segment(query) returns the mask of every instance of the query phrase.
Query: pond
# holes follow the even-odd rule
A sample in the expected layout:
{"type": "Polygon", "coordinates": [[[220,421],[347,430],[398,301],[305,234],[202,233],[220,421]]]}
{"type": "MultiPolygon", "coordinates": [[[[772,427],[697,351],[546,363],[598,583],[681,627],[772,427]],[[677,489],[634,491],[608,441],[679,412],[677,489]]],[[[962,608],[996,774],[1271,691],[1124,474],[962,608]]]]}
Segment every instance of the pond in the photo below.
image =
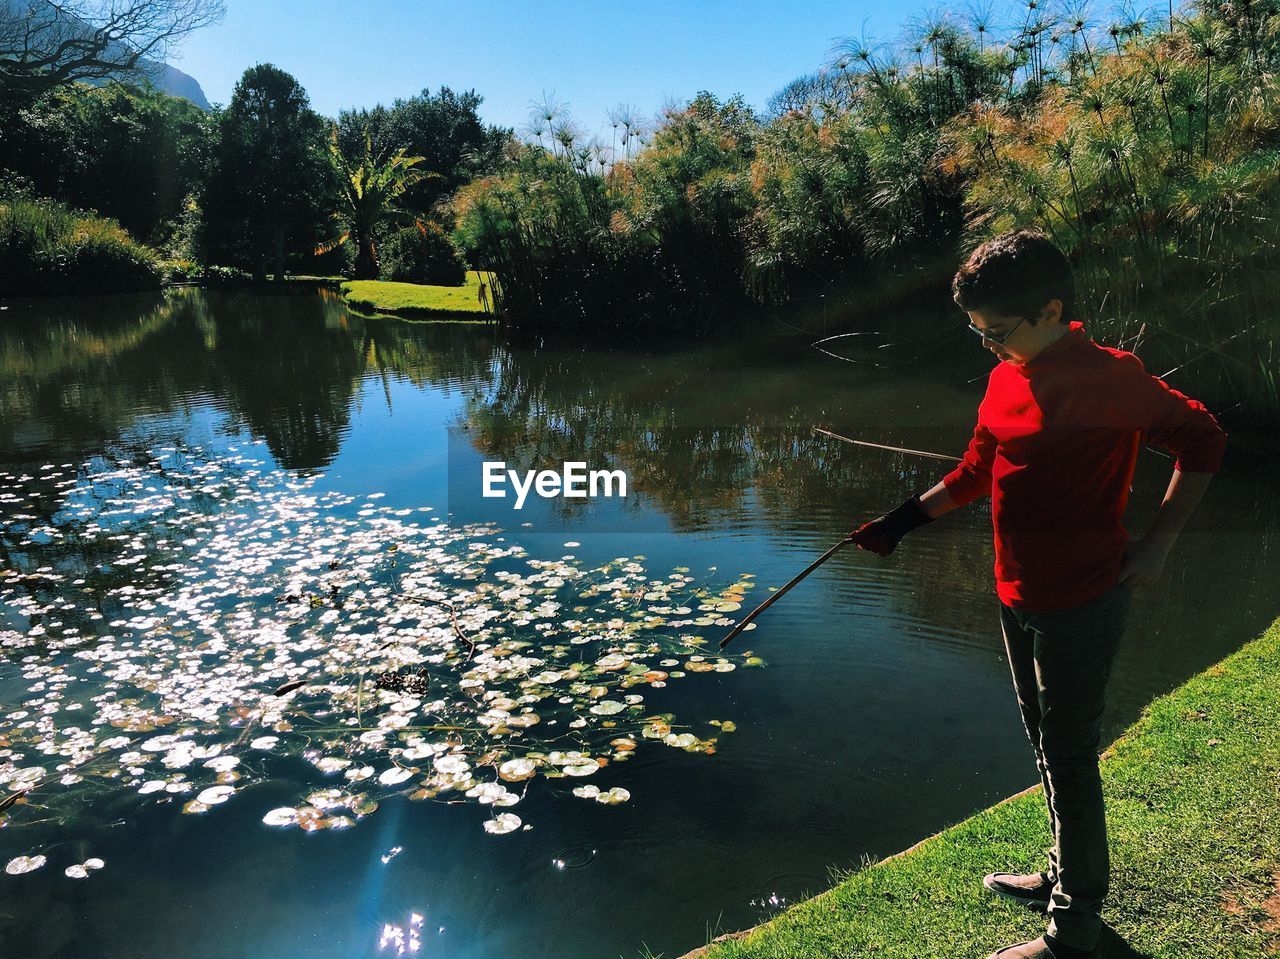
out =
{"type": "MultiPolygon", "coordinates": [[[[0,831],[0,953],[30,957],[428,956],[455,959],[676,955],[830,886],[833,871],[891,854],[1036,780],[1000,647],[987,507],[978,503],[912,535],[888,560],[845,549],[719,654],[727,628],[857,524],[934,483],[949,467],[943,461],[836,442],[812,427],[888,445],[959,455],[967,442],[989,355],[946,327],[840,343],[841,361],[793,335],[643,349],[511,346],[493,328],[358,317],[333,295],[181,291],[164,296],[8,303],[0,313],[0,796],[13,796],[0,831]],[[625,498],[501,500],[482,496],[482,463],[499,460],[521,473],[571,460],[627,472],[625,498]]],[[[1116,735],[1150,700],[1238,647],[1273,619],[1279,519],[1267,458],[1233,429],[1227,460],[1157,587],[1140,594],[1114,674],[1106,729],[1116,735]]],[[[1173,463],[1152,450],[1141,456],[1127,523],[1139,533],[1159,502],[1173,463]]]]}

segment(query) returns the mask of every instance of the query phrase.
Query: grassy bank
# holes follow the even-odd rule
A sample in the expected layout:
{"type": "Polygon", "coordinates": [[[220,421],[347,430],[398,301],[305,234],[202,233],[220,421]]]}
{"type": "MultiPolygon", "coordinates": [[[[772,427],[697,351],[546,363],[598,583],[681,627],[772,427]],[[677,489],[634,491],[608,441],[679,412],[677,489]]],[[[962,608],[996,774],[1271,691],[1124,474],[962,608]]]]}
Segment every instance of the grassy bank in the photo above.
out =
{"type": "MultiPolygon", "coordinates": [[[[1112,845],[1113,879],[1101,955],[1174,959],[1280,955],[1280,670],[1280,623],[1278,619],[1262,637],[1154,703],[1106,754],[1103,769],[1112,845]]],[[[1050,844],[1042,794],[1038,788],[993,807],[891,859],[864,870],[741,937],[727,940],[695,954],[711,959],[797,959],[868,956],[880,959],[981,959],[996,948],[1043,933],[1044,917],[996,899],[981,887],[981,876],[990,871],[1034,871],[1043,865],[1042,851],[1050,844]]]]}
{"type": "Polygon", "coordinates": [[[492,274],[468,271],[465,284],[458,286],[438,286],[386,281],[350,281],[342,284],[342,290],[347,301],[353,308],[365,313],[379,313],[416,318],[461,319],[483,320],[487,315],[480,298],[480,286],[482,282],[487,286],[488,302],[492,305],[492,274]]]}

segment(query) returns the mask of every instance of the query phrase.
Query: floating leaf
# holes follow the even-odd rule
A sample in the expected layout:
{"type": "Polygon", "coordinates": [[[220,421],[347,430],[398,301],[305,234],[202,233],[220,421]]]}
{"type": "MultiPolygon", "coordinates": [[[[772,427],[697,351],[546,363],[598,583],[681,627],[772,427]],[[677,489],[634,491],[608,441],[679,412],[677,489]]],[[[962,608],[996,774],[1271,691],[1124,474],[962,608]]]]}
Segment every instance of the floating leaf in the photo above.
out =
{"type": "Polygon", "coordinates": [[[297,824],[298,812],[292,807],[280,807],[271,810],[263,816],[263,821],[266,825],[273,826],[285,826],[297,824]]]}
{"type": "Polygon", "coordinates": [[[484,827],[487,832],[494,834],[503,834],[511,832],[519,828],[523,822],[518,816],[508,813],[502,813],[485,822],[484,827]]]}
{"type": "Polygon", "coordinates": [[[380,774],[378,778],[381,783],[385,785],[396,785],[412,777],[411,770],[401,767],[391,767],[380,774]]]}
{"type": "Polygon", "coordinates": [[[436,758],[434,762],[435,769],[439,772],[451,775],[458,775],[467,772],[470,768],[468,763],[465,758],[455,755],[444,755],[436,758]]]}
{"type": "Polygon", "coordinates": [[[18,856],[11,860],[5,867],[5,872],[11,875],[17,875],[27,873],[43,867],[46,862],[46,858],[43,854],[33,856],[18,856]]]}
{"type": "Polygon", "coordinates": [[[233,787],[222,785],[206,788],[198,794],[197,801],[207,806],[217,805],[226,801],[233,795],[235,791],[233,787]]]}
{"type": "Polygon", "coordinates": [[[536,764],[533,760],[526,758],[517,758],[502,763],[498,768],[498,774],[502,779],[512,782],[525,780],[533,776],[536,771],[536,764]]]}
{"type": "MultiPolygon", "coordinates": [[[[102,546],[104,567],[129,572],[103,587],[59,566],[37,570],[62,609],[112,612],[49,618],[4,636],[5,647],[20,654],[28,691],[8,709],[0,805],[11,823],[35,810],[62,818],[97,787],[186,800],[183,811],[200,814],[279,770],[261,754],[310,763],[315,773],[299,786],[296,804],[267,812],[263,823],[311,830],[343,828],[378,805],[346,790],[368,779],[393,788],[425,769],[407,794],[420,801],[444,793],[495,806],[520,798],[501,784],[543,777],[583,777],[635,753],[638,740],[668,740],[672,716],[641,718],[647,693],[696,671],[729,671],[743,660],[705,655],[708,638],[679,630],[724,623],[751,586],[747,573],[731,584],[699,582],[683,567],[666,576],[646,568],[643,556],[618,557],[591,570],[570,555],[539,560],[486,524],[455,525],[423,508],[394,508],[314,486],[316,478],[273,468],[254,454],[213,455],[193,447],[167,447],[69,467],[56,525],[13,524],[15,542],[33,552],[71,528],[102,546]],[[85,721],[59,729],[28,720],[74,706],[85,721]],[[548,760],[550,745],[570,730],[584,749],[548,760]],[[342,789],[318,788],[320,776],[340,774],[342,789]],[[41,790],[39,807],[19,801],[31,787],[41,790]],[[480,783],[481,772],[493,769],[495,782],[480,783]],[[35,763],[58,756],[58,770],[35,763]],[[74,665],[75,687],[64,681],[74,665]]],[[[0,502],[25,495],[26,478],[0,470],[0,502]]],[[[713,752],[714,741],[692,739],[689,751],[713,752]]]]}

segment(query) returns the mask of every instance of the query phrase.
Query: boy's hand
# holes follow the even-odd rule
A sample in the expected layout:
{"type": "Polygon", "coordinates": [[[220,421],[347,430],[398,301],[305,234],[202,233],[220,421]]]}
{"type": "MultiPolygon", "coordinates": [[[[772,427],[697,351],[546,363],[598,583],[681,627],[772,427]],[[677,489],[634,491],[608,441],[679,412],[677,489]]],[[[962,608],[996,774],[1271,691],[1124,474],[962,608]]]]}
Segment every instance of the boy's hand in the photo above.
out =
{"type": "Polygon", "coordinates": [[[1154,585],[1161,577],[1170,550],[1163,542],[1149,537],[1130,541],[1127,547],[1118,581],[1132,588],[1154,585]]]}
{"type": "Polygon", "coordinates": [[[922,507],[918,496],[913,496],[892,511],[855,529],[849,536],[858,546],[883,557],[889,555],[908,532],[933,520],[922,507]]]}

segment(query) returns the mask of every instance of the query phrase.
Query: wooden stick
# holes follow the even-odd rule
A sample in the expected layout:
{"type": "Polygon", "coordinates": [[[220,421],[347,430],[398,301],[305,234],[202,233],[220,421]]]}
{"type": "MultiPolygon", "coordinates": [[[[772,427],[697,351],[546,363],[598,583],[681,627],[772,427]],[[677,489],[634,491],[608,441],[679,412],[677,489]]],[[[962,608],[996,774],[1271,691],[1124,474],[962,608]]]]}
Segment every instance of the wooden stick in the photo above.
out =
{"type": "Polygon", "coordinates": [[[819,558],[812,563],[803,571],[792,579],[755,609],[729,632],[719,643],[719,648],[723,650],[731,640],[744,630],[756,617],[784,595],[793,587],[830,558],[838,551],[854,541],[852,536],[848,536],[829,549],[819,558]]]}
{"type": "Polygon", "coordinates": [[[960,462],[962,458],[927,451],[923,451],[881,444],[849,438],[822,428],[814,427],[814,431],[838,440],[852,444],[943,460],[953,462],[960,462]]]}

